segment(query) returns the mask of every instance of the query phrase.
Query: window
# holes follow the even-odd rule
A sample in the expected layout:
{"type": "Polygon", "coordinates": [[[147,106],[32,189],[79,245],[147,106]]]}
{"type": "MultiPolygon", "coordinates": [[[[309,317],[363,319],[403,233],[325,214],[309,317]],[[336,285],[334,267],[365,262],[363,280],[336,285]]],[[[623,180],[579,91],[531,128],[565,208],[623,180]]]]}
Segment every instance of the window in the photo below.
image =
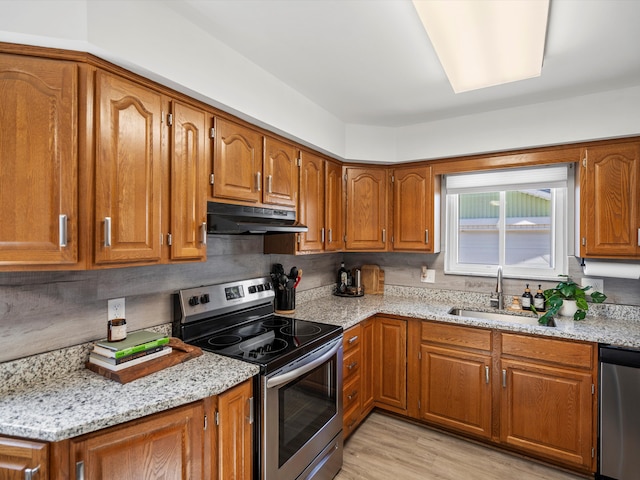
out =
{"type": "Polygon", "coordinates": [[[549,166],[451,175],[446,176],[446,214],[447,250],[445,258],[445,273],[467,275],[495,275],[500,264],[506,276],[529,279],[557,279],[558,275],[567,274],[569,204],[568,197],[569,171],[573,167],[568,165],[549,166]]]}

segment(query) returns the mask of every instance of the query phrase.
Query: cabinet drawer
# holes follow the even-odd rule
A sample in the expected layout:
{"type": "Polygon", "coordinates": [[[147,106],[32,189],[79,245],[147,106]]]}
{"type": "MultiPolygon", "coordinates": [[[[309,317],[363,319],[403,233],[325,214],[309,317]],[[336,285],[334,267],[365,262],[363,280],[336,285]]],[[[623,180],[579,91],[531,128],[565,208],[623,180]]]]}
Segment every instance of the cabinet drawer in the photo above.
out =
{"type": "Polygon", "coordinates": [[[343,391],[343,410],[348,411],[355,405],[360,405],[361,390],[360,383],[360,379],[357,375],[356,377],[351,379],[349,382],[344,384],[343,391]]]}
{"type": "Polygon", "coordinates": [[[343,339],[343,350],[345,355],[352,349],[356,348],[361,344],[362,340],[362,329],[360,323],[350,328],[344,332],[343,339]]]}
{"type": "Polygon", "coordinates": [[[359,374],[361,365],[361,349],[359,347],[352,349],[347,353],[343,356],[343,382],[346,383],[359,374]]]}
{"type": "Polygon", "coordinates": [[[502,354],[533,359],[566,366],[589,369],[593,368],[594,354],[593,345],[588,343],[579,343],[555,339],[531,337],[514,334],[501,333],[502,349],[502,354]]]}
{"type": "Polygon", "coordinates": [[[452,347],[457,347],[488,351],[491,351],[491,331],[482,329],[428,322],[423,322],[422,325],[421,337],[423,341],[442,344],[452,347]]]}
{"type": "Polygon", "coordinates": [[[353,433],[359,422],[361,413],[358,403],[349,410],[345,410],[343,417],[343,434],[345,437],[353,433]]]}

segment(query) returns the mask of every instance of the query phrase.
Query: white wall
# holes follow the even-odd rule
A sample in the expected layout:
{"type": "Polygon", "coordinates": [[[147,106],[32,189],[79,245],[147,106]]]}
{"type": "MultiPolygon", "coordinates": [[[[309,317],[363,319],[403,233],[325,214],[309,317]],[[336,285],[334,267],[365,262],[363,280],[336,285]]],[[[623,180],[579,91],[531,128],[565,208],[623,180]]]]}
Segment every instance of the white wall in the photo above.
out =
{"type": "Polygon", "coordinates": [[[1,0],[0,5],[0,41],[75,49],[88,51],[276,132],[342,159],[385,163],[436,158],[640,134],[640,86],[551,102],[395,128],[345,124],[270,74],[218,41],[214,37],[172,10],[170,2],[151,2],[143,0],[1,0]]]}

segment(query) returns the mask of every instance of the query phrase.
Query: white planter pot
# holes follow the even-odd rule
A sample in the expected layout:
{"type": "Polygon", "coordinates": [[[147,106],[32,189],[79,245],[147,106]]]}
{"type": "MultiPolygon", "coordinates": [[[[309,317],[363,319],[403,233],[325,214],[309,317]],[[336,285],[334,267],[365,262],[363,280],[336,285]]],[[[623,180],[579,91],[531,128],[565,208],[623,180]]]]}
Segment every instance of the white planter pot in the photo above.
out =
{"type": "Polygon", "coordinates": [[[577,305],[575,300],[571,300],[565,299],[558,313],[562,316],[569,317],[573,317],[577,310],[577,305]]]}

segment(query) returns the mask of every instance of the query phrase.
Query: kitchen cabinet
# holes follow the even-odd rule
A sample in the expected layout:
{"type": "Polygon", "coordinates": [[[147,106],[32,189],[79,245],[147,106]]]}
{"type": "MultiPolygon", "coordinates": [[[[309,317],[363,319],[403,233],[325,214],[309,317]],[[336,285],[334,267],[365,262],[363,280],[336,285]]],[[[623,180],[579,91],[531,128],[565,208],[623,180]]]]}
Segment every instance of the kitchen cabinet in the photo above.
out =
{"type": "Polygon", "coordinates": [[[71,441],[71,480],[92,479],[112,479],[131,480],[143,478],[190,479],[202,479],[203,451],[203,422],[204,414],[202,402],[196,403],[177,408],[76,438],[71,441]]]}
{"type": "Polygon", "coordinates": [[[346,230],[345,249],[360,251],[387,251],[388,231],[388,173],[386,168],[379,168],[372,166],[365,167],[345,167],[346,189],[346,230]]]}
{"type": "Polygon", "coordinates": [[[393,227],[392,246],[394,251],[410,251],[430,253],[436,253],[440,250],[438,229],[440,216],[439,207],[439,184],[434,177],[431,166],[427,165],[395,168],[392,175],[393,193],[393,227]]]}
{"type": "Polygon", "coordinates": [[[362,346],[363,341],[361,324],[357,324],[344,332],[343,337],[343,435],[346,440],[356,429],[362,419],[362,384],[361,380],[362,362],[363,357],[362,346]]]}
{"type": "Polygon", "coordinates": [[[162,127],[162,94],[118,76],[99,70],[96,74],[96,142],[95,176],[94,261],[98,265],[136,262],[157,263],[161,258],[162,232],[161,228],[162,198],[162,166],[161,149],[162,127]]]}
{"type": "Polygon", "coordinates": [[[421,330],[420,363],[420,418],[429,422],[451,428],[480,437],[491,438],[492,394],[490,380],[492,364],[491,349],[491,331],[485,330],[423,322],[421,330]]]}
{"type": "Polygon", "coordinates": [[[253,429],[254,415],[252,410],[254,405],[252,383],[248,380],[224,392],[217,397],[217,409],[216,420],[218,431],[217,439],[218,479],[252,480],[253,471],[253,429]]]}
{"type": "Polygon", "coordinates": [[[595,391],[597,351],[594,345],[589,344],[501,333],[502,352],[500,363],[501,370],[500,427],[500,442],[520,450],[569,465],[593,471],[595,467],[596,436],[595,431],[596,406],[595,391]]]}
{"type": "Polygon", "coordinates": [[[45,442],[30,441],[7,437],[0,437],[0,478],[4,480],[47,480],[49,477],[49,445],[45,442]]]}
{"type": "Polygon", "coordinates": [[[262,200],[264,204],[288,207],[294,209],[297,207],[298,197],[299,168],[298,163],[300,155],[297,147],[292,144],[267,136],[265,139],[265,150],[263,167],[264,185],[264,192],[262,200]]]}
{"type": "Polygon", "coordinates": [[[640,258],[640,141],[606,144],[584,148],[582,154],[582,164],[580,170],[580,252],[581,257],[602,258],[640,258]]]}
{"type": "Polygon", "coordinates": [[[2,127],[0,138],[0,222],[0,267],[4,269],[18,269],[22,266],[40,268],[76,268],[79,260],[78,153],[78,86],[79,66],[74,62],[0,53],[0,123],[2,127]]]}
{"type": "Polygon", "coordinates": [[[376,321],[374,317],[361,322],[362,350],[361,383],[361,407],[363,419],[370,413],[374,406],[375,397],[374,396],[374,375],[376,371],[374,362],[375,350],[375,335],[374,326],[376,321]]]}
{"type": "Polygon", "coordinates": [[[375,405],[388,409],[397,413],[406,414],[407,406],[407,320],[397,319],[384,316],[376,316],[374,326],[374,361],[373,390],[375,405]]]}

